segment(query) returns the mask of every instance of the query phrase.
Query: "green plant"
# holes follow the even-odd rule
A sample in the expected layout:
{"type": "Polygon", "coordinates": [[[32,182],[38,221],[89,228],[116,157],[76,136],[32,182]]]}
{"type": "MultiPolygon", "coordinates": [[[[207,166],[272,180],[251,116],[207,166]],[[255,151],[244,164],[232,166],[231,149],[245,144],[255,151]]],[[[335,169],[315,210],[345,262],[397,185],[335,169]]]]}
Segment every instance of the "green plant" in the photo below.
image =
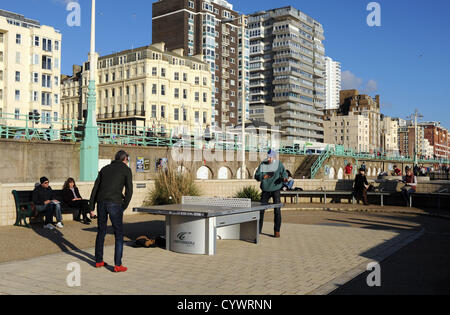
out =
{"type": "Polygon", "coordinates": [[[200,196],[200,189],[195,185],[195,180],[191,172],[187,171],[179,171],[177,166],[169,164],[166,169],[159,170],[155,182],[155,187],[149,193],[146,200],[144,202],[144,206],[157,205],[180,204],[183,196],[200,196]]]}
{"type": "Polygon", "coordinates": [[[261,195],[260,191],[256,188],[252,186],[246,186],[235,194],[234,198],[240,198],[251,199],[252,202],[259,202],[261,199],[261,195]]]}

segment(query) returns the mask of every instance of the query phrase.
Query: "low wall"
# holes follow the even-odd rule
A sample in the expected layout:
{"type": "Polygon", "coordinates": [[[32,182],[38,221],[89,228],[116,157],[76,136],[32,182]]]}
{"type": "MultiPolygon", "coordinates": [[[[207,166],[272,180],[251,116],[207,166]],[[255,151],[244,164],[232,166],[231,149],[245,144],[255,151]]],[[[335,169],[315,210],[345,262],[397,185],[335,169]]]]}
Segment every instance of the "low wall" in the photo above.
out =
{"type": "MultiPolygon", "coordinates": [[[[252,186],[259,189],[259,183],[253,180],[197,180],[196,183],[201,191],[201,195],[211,197],[232,197],[240,190],[246,186],[252,186]]],[[[0,184],[0,226],[5,226],[14,225],[16,218],[16,210],[12,190],[34,190],[35,183],[19,183],[17,184],[0,184]]],[[[316,179],[318,180],[296,180],[294,187],[299,187],[305,190],[333,190],[340,189],[351,186],[352,181],[324,180],[316,179]]],[[[132,208],[142,206],[150,191],[154,186],[154,181],[134,181],[134,193],[128,209],[126,210],[125,215],[133,215],[132,208]]],[[[447,187],[450,191],[450,181],[425,181],[418,183],[418,192],[433,192],[443,187],[447,187]]],[[[94,182],[76,182],[82,198],[89,199],[94,182]]],[[[52,189],[62,189],[63,182],[51,182],[52,189]]],[[[63,215],[63,220],[72,220],[72,215],[63,215]]],[[[299,202],[311,202],[311,198],[301,198],[299,202]]],[[[320,198],[313,198],[312,202],[320,202],[320,198]]],[[[404,185],[399,183],[396,190],[398,190],[404,185]]]]}

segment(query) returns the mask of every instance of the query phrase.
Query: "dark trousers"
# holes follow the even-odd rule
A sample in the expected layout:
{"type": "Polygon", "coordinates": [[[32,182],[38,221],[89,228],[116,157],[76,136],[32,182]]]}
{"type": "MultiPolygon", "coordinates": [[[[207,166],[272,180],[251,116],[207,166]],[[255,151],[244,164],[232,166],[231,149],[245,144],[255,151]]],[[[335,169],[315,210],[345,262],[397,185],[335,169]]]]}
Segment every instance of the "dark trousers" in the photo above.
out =
{"type": "Polygon", "coordinates": [[[122,266],[123,242],[123,211],[124,213],[123,205],[109,202],[100,202],[97,209],[98,232],[96,240],[95,251],[95,258],[97,263],[103,262],[104,241],[107,231],[107,226],[108,214],[109,216],[114,230],[115,240],[115,253],[114,260],[116,266],[122,266]]]}
{"type": "Polygon", "coordinates": [[[45,219],[44,225],[51,224],[53,221],[53,216],[55,212],[55,205],[51,203],[50,203],[46,205],[38,205],[37,204],[36,209],[39,213],[44,211],[45,219]]]}
{"type": "Polygon", "coordinates": [[[401,195],[402,193],[403,198],[405,201],[407,206],[409,207],[410,205],[410,195],[414,193],[415,193],[415,189],[413,188],[408,189],[408,188],[403,187],[401,190],[401,195]]]}
{"type": "Polygon", "coordinates": [[[365,205],[366,205],[370,204],[368,202],[367,191],[364,187],[363,189],[357,190],[356,189],[354,193],[355,199],[359,202],[361,199],[365,205]]]}
{"type": "MultiPolygon", "coordinates": [[[[274,204],[278,204],[281,203],[280,190],[278,190],[273,192],[269,192],[263,191],[261,197],[261,203],[266,205],[269,204],[269,199],[272,198],[274,204]]],[[[280,232],[281,226],[281,208],[275,208],[274,211],[274,232],[280,232]]],[[[264,219],[265,210],[261,210],[260,213],[259,232],[262,233],[262,231],[264,219]]]]}
{"type": "Polygon", "coordinates": [[[75,217],[78,219],[80,218],[80,214],[85,220],[87,217],[87,213],[90,212],[89,203],[89,201],[87,200],[79,200],[75,201],[71,201],[69,204],[70,207],[79,209],[79,212],[77,216],[75,217]]]}

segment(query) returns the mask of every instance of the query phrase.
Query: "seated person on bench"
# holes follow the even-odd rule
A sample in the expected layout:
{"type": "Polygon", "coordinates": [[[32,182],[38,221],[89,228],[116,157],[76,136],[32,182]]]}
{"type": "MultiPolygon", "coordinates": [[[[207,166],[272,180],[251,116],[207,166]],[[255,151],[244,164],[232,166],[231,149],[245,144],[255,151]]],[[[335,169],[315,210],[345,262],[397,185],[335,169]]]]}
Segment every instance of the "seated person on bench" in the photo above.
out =
{"type": "Polygon", "coordinates": [[[91,218],[95,218],[94,212],[90,211],[89,200],[84,200],[81,196],[75,182],[73,178],[68,178],[64,184],[63,189],[63,195],[64,203],[71,207],[71,208],[75,208],[79,209],[78,215],[76,216],[75,221],[81,222],[88,225],[91,221],[87,215],[89,211],[91,218]],[[81,221],[80,216],[84,217],[81,221]]]}
{"type": "Polygon", "coordinates": [[[288,176],[288,181],[283,183],[283,187],[282,190],[285,191],[291,191],[293,190],[294,180],[290,171],[288,170],[286,170],[286,172],[288,176]]]}
{"type": "Polygon", "coordinates": [[[54,199],[54,195],[53,191],[49,185],[49,181],[45,176],[40,179],[40,184],[34,189],[33,194],[33,202],[38,213],[39,212],[45,212],[45,219],[44,228],[49,229],[54,229],[54,226],[51,224],[53,220],[53,212],[57,219],[57,224],[55,225],[59,228],[63,228],[62,219],[61,208],[61,204],[59,200],[54,199]]]}

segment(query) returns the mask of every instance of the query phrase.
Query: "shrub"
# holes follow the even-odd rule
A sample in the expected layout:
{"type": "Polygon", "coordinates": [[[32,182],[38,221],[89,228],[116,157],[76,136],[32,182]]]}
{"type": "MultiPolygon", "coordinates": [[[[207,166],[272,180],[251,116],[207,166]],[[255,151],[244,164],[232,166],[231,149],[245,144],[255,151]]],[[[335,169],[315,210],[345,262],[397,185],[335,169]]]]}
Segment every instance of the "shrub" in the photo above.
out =
{"type": "Polygon", "coordinates": [[[178,172],[176,165],[170,165],[164,170],[159,170],[155,182],[155,187],[149,193],[148,197],[144,202],[144,206],[157,205],[180,204],[182,201],[182,196],[200,196],[200,189],[195,185],[195,180],[191,172],[188,171],[184,172],[178,172]]]}
{"type": "Polygon", "coordinates": [[[252,202],[259,202],[261,199],[261,194],[259,190],[253,186],[246,186],[235,194],[234,198],[240,198],[251,199],[252,202]]]}

